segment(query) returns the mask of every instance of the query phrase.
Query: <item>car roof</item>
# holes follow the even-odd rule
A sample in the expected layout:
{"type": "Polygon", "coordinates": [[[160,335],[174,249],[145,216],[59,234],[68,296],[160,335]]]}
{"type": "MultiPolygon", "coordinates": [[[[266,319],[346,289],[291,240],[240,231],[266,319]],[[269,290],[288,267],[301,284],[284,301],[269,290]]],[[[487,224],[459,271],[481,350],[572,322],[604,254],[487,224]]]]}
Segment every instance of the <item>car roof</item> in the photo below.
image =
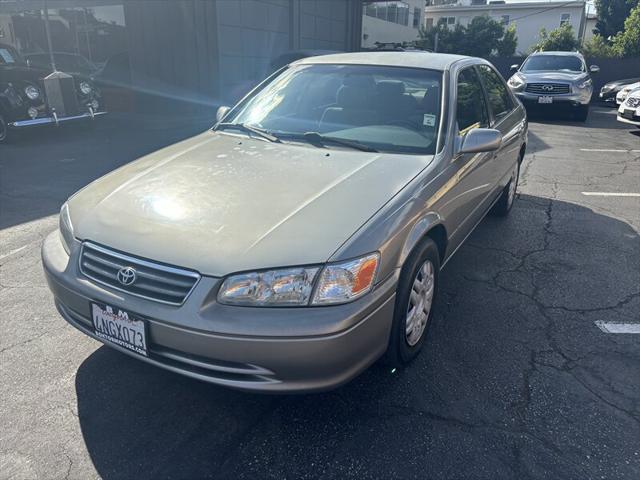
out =
{"type": "Polygon", "coordinates": [[[310,57],[294,62],[294,64],[347,64],[388,66],[407,67],[440,70],[445,70],[450,69],[451,65],[461,60],[470,59],[474,58],[479,63],[485,63],[482,59],[460,55],[432,53],[424,51],[407,51],[403,52],[385,51],[383,52],[358,52],[326,55],[314,57],[310,57]]]}
{"type": "Polygon", "coordinates": [[[543,51],[539,52],[535,52],[530,55],[533,56],[543,56],[547,55],[562,56],[575,56],[582,57],[581,53],[580,52],[570,51],[543,51]]]}

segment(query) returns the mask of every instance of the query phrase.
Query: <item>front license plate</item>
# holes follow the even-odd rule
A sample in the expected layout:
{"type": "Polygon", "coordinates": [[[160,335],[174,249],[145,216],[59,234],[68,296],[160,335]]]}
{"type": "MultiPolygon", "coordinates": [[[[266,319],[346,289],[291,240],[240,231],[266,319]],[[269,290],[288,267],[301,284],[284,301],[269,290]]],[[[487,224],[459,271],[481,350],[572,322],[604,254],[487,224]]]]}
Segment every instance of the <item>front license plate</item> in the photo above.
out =
{"type": "Polygon", "coordinates": [[[142,355],[147,356],[145,321],[136,318],[131,314],[116,307],[92,303],[91,305],[94,330],[95,335],[100,338],[142,355]]]}
{"type": "Polygon", "coordinates": [[[542,96],[538,97],[538,103],[543,104],[549,104],[553,103],[553,97],[549,96],[542,96]]]}
{"type": "Polygon", "coordinates": [[[634,114],[634,110],[629,110],[625,109],[622,114],[622,115],[624,118],[633,119],[634,114]]]}

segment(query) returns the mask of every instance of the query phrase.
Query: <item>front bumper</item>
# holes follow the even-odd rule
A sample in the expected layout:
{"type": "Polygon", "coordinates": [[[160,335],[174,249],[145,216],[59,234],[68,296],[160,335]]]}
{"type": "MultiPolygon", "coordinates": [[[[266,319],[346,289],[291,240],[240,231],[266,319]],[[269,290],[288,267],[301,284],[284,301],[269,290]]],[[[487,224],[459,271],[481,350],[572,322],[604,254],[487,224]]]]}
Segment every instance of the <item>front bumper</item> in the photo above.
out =
{"type": "Polygon", "coordinates": [[[78,120],[91,119],[105,114],[108,112],[101,111],[99,112],[89,112],[82,114],[73,116],[61,117],[54,116],[23,120],[14,121],[9,123],[9,127],[20,128],[42,125],[54,124],[58,125],[59,123],[78,120]]]}
{"type": "Polygon", "coordinates": [[[591,100],[591,92],[587,91],[579,93],[559,94],[548,95],[553,99],[551,104],[542,104],[538,103],[539,97],[544,97],[545,95],[536,94],[523,91],[521,92],[514,92],[515,94],[525,106],[531,106],[538,105],[541,107],[551,107],[554,105],[572,106],[576,107],[589,104],[591,100]]]}
{"type": "Polygon", "coordinates": [[[43,264],[48,284],[54,295],[57,308],[66,321],[86,334],[100,341],[94,334],[90,314],[90,302],[95,301],[123,309],[145,319],[148,326],[148,358],[107,342],[111,347],[159,367],[197,379],[242,390],[270,392],[305,392],[331,389],[349,381],[378,359],[386,350],[392,321],[397,274],[378,285],[371,293],[349,304],[326,307],[298,308],[256,308],[223,306],[214,301],[220,278],[202,277],[183,305],[176,307],[132,296],[92,282],[79,271],[80,242],[74,242],[70,256],[64,251],[57,230],[47,237],[42,248],[43,264]]]}

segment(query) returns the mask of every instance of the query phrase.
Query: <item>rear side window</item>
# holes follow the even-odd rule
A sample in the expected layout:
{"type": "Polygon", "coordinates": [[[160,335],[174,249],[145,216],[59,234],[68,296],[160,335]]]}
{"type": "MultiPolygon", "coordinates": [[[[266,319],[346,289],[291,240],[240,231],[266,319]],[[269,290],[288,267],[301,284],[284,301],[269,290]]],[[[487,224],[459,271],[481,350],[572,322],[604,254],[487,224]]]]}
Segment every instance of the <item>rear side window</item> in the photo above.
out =
{"type": "Polygon", "coordinates": [[[480,81],[478,75],[472,66],[461,71],[458,76],[456,107],[456,119],[459,133],[462,135],[471,129],[476,128],[487,128],[489,123],[486,104],[480,81]]]}
{"type": "Polygon", "coordinates": [[[486,90],[490,108],[493,114],[494,119],[498,121],[510,113],[514,106],[511,98],[504,83],[493,69],[486,65],[480,65],[478,69],[486,90]]]}

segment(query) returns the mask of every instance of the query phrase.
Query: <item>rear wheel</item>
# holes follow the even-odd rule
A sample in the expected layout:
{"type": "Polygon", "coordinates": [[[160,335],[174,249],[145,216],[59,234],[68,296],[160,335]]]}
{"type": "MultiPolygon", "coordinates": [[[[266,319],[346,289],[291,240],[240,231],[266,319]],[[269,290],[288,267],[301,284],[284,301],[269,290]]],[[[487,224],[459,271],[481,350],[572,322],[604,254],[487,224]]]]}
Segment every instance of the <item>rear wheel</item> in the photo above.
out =
{"type": "Polygon", "coordinates": [[[519,161],[514,168],[508,184],[504,188],[498,200],[491,211],[492,214],[498,216],[507,216],[513,206],[516,196],[519,177],[520,161],[519,161]]]}
{"type": "Polygon", "coordinates": [[[586,105],[580,105],[574,114],[575,119],[581,122],[585,122],[587,120],[589,111],[589,106],[588,104],[586,105]]]}
{"type": "Polygon", "coordinates": [[[408,363],[418,355],[427,336],[433,315],[433,308],[438,289],[440,262],[438,248],[432,239],[426,238],[412,253],[403,267],[397,289],[393,321],[388,348],[385,358],[386,362],[394,366],[400,366],[408,363]]]}
{"type": "Polygon", "coordinates": [[[0,144],[5,143],[6,143],[8,139],[9,133],[7,122],[3,114],[1,112],[0,115],[0,144]]]}

